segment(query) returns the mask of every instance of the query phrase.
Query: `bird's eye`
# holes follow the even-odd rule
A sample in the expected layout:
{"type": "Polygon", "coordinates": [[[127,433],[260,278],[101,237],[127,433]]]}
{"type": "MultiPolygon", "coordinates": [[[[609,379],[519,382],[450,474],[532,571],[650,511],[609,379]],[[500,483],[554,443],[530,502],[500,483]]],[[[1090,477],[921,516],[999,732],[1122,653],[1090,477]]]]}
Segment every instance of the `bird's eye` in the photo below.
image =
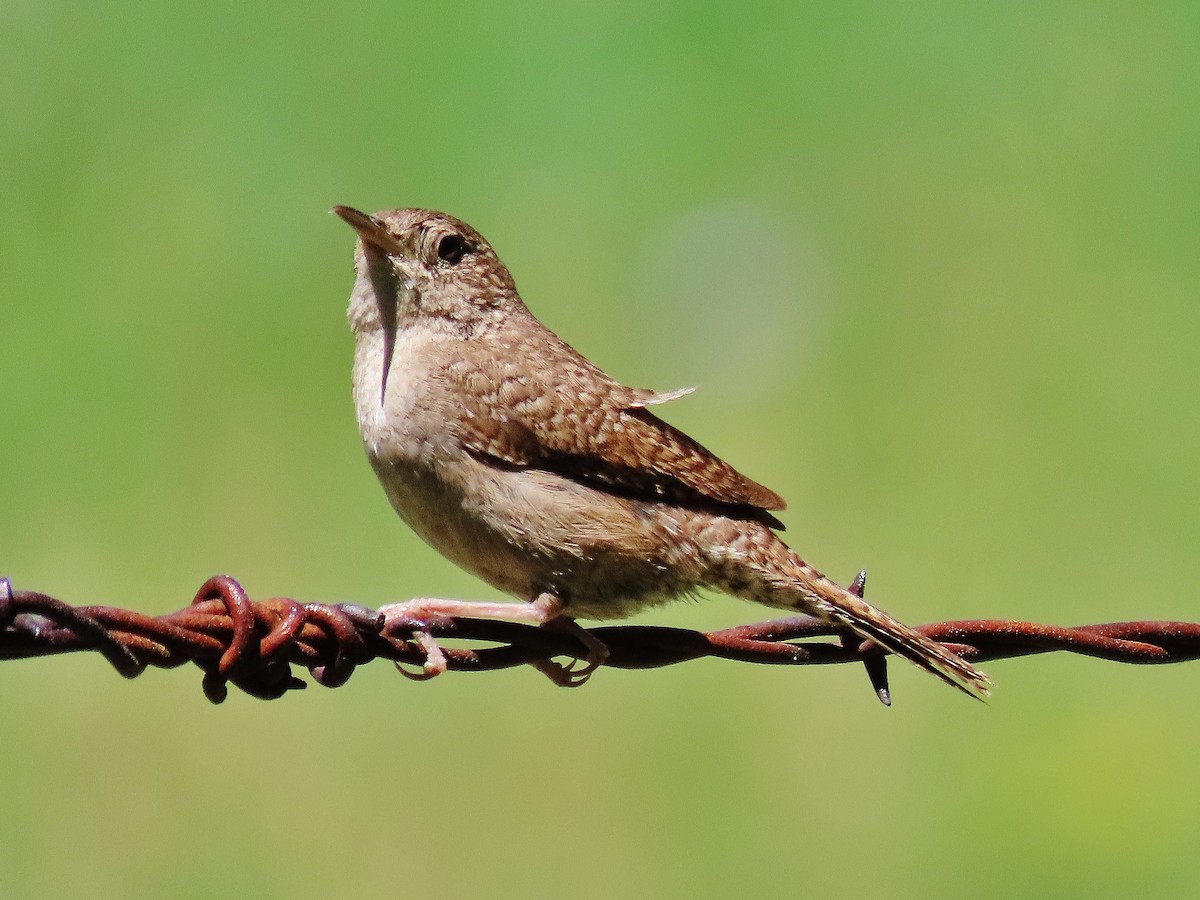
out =
{"type": "Polygon", "coordinates": [[[448,234],[441,238],[437,246],[437,257],[450,265],[457,265],[472,248],[466,242],[462,237],[456,234],[448,234]]]}

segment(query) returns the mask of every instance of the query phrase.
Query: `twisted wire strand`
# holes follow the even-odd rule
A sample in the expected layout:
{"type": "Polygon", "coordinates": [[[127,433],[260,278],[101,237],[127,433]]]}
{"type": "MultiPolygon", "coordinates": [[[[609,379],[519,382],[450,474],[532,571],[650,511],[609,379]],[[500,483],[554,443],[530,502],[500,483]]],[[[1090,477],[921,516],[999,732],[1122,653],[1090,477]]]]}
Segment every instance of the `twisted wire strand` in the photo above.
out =
{"type": "MultiPolygon", "coordinates": [[[[260,699],[276,699],[307,684],[294,673],[297,666],[308,670],[315,683],[331,688],[346,684],[358,666],[379,658],[420,667],[426,654],[409,629],[391,625],[385,634],[382,615],[359,605],[303,603],[281,596],[253,602],[234,578],[222,575],[207,580],[187,607],[158,617],[110,606],[73,606],[39,591],[14,590],[7,579],[0,578],[0,659],[21,659],[85,651],[100,653],[123,677],[134,678],[150,667],[173,668],[192,662],[203,671],[203,693],[215,704],[225,700],[230,685],[260,699]]],[[[862,663],[880,700],[890,704],[885,650],[812,617],[791,617],[709,632],[654,625],[616,625],[589,629],[610,650],[604,666],[627,669],[656,668],[707,657],[759,664],[794,665],[862,663]]],[[[1063,627],[1019,621],[987,619],[940,622],[915,628],[973,663],[1062,651],[1118,662],[1145,664],[1176,663],[1200,658],[1200,623],[1139,621],[1063,627]]],[[[489,671],[538,662],[557,656],[585,659],[588,651],[569,633],[501,620],[443,617],[428,623],[427,632],[439,640],[479,642],[487,646],[443,647],[450,671],[489,671]]],[[[861,597],[866,575],[861,572],[849,589],[861,597]]]]}

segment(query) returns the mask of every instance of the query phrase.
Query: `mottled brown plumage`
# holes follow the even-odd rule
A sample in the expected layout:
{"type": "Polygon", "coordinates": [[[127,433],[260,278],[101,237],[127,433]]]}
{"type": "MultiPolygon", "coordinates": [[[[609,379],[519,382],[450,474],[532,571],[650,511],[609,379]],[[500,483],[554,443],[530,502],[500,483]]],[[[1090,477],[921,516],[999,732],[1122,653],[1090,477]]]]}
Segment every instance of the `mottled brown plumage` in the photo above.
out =
{"type": "Polygon", "coordinates": [[[462,395],[476,398],[488,415],[472,416],[463,423],[464,448],[514,466],[542,468],[636,498],[671,501],[685,505],[728,505],[734,512],[780,525],[766,510],[782,510],[786,505],[778,495],[741,474],[692,439],[644,409],[653,392],[628,388],[611,379],[555,336],[545,331],[511,327],[497,330],[487,355],[471,354],[452,361],[446,372],[462,395]],[[530,359],[538,359],[539,366],[527,365],[530,359]]]}
{"type": "MultiPolygon", "coordinates": [[[[367,215],[344,206],[333,210],[357,231],[356,279],[347,315],[355,338],[354,398],[366,452],[397,512],[430,544],[463,567],[526,604],[468,604],[460,601],[420,600],[384,607],[389,620],[412,624],[439,613],[508,617],[572,628],[589,646],[589,665],[577,673],[547,663],[545,669],[558,683],[580,684],[603,658],[605,650],[573,624],[573,617],[612,618],[709,586],[776,607],[819,615],[878,643],[971,693],[986,693],[987,678],[948,651],[844,590],[798,558],[771,530],[783,528],[772,512],[786,507],[780,496],[744,475],[647,409],[680,395],[624,387],[539,323],[523,304],[507,269],[480,233],[451,216],[430,210],[402,209],[367,215]]],[[[426,640],[431,674],[445,667],[435,643],[426,640]]]]}

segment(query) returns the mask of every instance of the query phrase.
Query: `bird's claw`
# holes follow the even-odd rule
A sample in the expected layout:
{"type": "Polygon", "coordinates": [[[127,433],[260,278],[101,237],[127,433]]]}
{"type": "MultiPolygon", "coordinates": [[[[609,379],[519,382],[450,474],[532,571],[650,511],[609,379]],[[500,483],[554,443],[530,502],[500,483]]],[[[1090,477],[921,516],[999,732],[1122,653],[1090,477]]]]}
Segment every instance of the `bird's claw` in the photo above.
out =
{"type": "Polygon", "coordinates": [[[425,624],[420,622],[412,622],[412,640],[425,654],[425,659],[420,672],[412,672],[402,666],[400,662],[395,663],[396,668],[405,678],[415,681],[426,681],[446,672],[448,668],[447,659],[444,651],[430,632],[425,624]]]}
{"type": "MultiPolygon", "coordinates": [[[[594,672],[606,661],[609,655],[609,649],[590,632],[583,628],[571,617],[564,615],[554,615],[541,626],[547,629],[569,634],[581,643],[586,651],[586,658],[574,657],[566,667],[548,658],[532,664],[555,684],[562,687],[579,687],[586,683],[594,672]]],[[[555,597],[554,613],[562,609],[555,597]]]]}
{"type": "Polygon", "coordinates": [[[545,659],[532,664],[557,686],[571,688],[579,687],[586,683],[603,661],[590,659],[585,662],[575,659],[565,665],[556,662],[550,659],[545,659]]]}

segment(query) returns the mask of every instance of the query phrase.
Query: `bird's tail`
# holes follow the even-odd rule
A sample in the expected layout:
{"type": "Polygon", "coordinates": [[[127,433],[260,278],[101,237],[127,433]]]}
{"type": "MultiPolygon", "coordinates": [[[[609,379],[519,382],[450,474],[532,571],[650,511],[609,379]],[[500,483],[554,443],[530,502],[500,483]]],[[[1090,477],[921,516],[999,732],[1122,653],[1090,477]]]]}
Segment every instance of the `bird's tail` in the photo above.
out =
{"type": "MultiPolygon", "coordinates": [[[[826,579],[821,579],[826,582],[812,592],[824,595],[836,592],[836,597],[822,596],[825,617],[846,626],[857,634],[872,641],[888,651],[909,661],[976,699],[985,699],[989,694],[992,682],[988,676],[937,642],[907,626],[826,579]]],[[[809,588],[817,588],[810,583],[809,588]]]]}
{"type": "Polygon", "coordinates": [[[741,559],[739,578],[723,579],[725,588],[731,593],[775,607],[799,611],[845,627],[889,652],[905,659],[971,696],[981,700],[988,696],[991,684],[988,676],[937,642],[907,626],[838,585],[804,562],[782,542],[775,538],[766,554],[769,558],[741,559]],[[747,568],[757,574],[758,578],[746,579],[747,568]]]}

